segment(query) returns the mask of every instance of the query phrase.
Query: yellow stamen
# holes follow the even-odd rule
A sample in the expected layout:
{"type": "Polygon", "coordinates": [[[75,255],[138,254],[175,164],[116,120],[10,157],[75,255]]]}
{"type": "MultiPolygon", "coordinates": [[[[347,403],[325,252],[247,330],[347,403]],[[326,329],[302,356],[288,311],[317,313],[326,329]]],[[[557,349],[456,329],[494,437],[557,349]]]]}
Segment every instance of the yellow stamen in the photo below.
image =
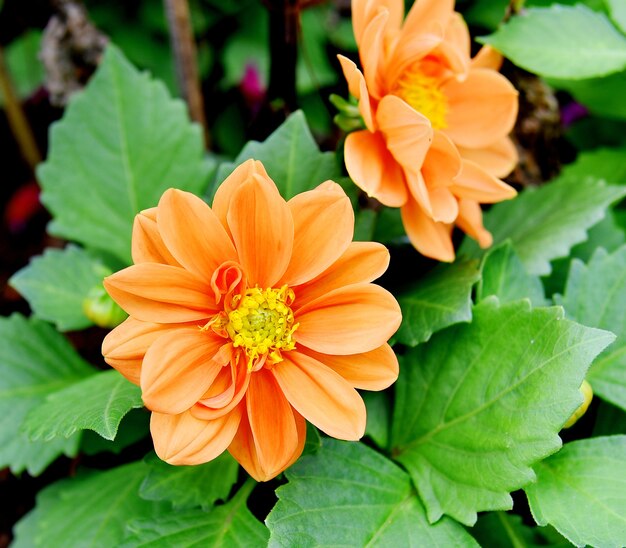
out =
{"type": "Polygon", "coordinates": [[[440,88],[441,79],[427,74],[419,69],[406,71],[398,81],[394,93],[405,101],[417,111],[429,119],[434,129],[445,129],[447,126],[446,118],[448,107],[447,98],[440,88]]]}
{"type": "Polygon", "coordinates": [[[294,292],[285,285],[279,289],[261,289],[257,287],[248,289],[238,303],[237,308],[228,313],[228,323],[225,328],[235,348],[240,347],[244,350],[248,357],[248,369],[252,370],[258,363],[263,363],[267,360],[271,363],[277,363],[283,360],[281,352],[295,349],[295,342],[293,335],[299,324],[294,323],[294,316],[290,307],[295,297],[294,292]]]}

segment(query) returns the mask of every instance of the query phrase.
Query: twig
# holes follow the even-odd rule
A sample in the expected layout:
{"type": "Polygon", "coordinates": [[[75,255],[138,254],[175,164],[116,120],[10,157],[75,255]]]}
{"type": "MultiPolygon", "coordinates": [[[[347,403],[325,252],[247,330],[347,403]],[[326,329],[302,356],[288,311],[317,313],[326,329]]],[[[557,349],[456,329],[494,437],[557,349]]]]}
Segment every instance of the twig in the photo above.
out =
{"type": "Polygon", "coordinates": [[[189,8],[187,0],[163,0],[170,30],[171,40],[174,53],[177,76],[181,93],[188,105],[191,118],[202,126],[207,148],[210,147],[210,137],[205,118],[203,97],[201,91],[198,71],[196,49],[191,24],[189,8]]]}
{"type": "Polygon", "coordinates": [[[5,62],[4,51],[0,46],[0,92],[4,98],[8,121],[23,156],[34,173],[35,167],[42,159],[30,126],[17,97],[5,62]]]}

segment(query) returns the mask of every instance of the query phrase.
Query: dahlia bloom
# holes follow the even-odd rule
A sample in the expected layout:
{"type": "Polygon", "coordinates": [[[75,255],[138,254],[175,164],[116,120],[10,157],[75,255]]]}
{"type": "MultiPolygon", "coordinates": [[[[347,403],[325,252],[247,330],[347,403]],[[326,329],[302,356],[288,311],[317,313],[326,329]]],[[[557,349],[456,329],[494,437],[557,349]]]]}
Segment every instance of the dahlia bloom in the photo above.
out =
{"type": "Polygon", "coordinates": [[[152,412],[151,432],[157,454],[170,464],[197,464],[209,461],[227,449],[257,481],[269,480],[294,462],[302,452],[306,436],[305,418],[332,437],[357,441],[364,433],[367,411],[356,389],[381,390],[397,380],[398,362],[387,341],[400,325],[401,312],[392,294],[371,282],[388,268],[389,252],[378,243],[352,242],[354,220],[351,204],[341,188],[330,180],[285,202],[260,162],[250,160],[238,167],[217,191],[212,208],[193,194],[172,189],[164,193],[157,207],[141,212],[135,219],[132,242],[133,265],[104,279],[106,290],[130,316],[107,336],[103,344],[104,359],[132,382],[141,386],[143,401],[152,412]]]}
{"type": "Polygon", "coordinates": [[[470,37],[462,17],[454,11],[454,0],[416,0],[403,22],[404,2],[400,0],[352,0],[353,25],[363,72],[351,61],[343,56],[339,57],[350,92],[359,102],[359,107],[366,129],[348,134],[345,145],[345,160],[347,171],[358,186],[386,206],[400,207],[405,228],[412,243],[424,255],[445,261],[454,260],[451,232],[454,223],[485,247],[491,246],[492,238],[483,225],[479,203],[493,203],[516,196],[515,190],[497,178],[506,176],[517,162],[516,150],[508,135],[514,125],[518,108],[517,93],[508,80],[497,72],[501,57],[489,48],[484,48],[474,59],[470,59],[470,37]]]}

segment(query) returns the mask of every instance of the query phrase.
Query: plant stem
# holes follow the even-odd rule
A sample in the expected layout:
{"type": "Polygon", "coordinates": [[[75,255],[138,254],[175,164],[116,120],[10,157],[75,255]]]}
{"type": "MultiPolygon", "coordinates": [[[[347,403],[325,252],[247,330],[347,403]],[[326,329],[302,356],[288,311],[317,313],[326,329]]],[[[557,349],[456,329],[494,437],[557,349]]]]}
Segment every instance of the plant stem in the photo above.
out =
{"type": "Polygon", "coordinates": [[[14,89],[6,64],[3,50],[0,46],[0,92],[4,98],[7,116],[10,127],[15,137],[22,155],[34,173],[36,165],[41,162],[41,156],[30,126],[21,106],[14,89]]]}
{"type": "Polygon", "coordinates": [[[206,148],[210,148],[210,139],[204,111],[204,105],[197,65],[197,57],[190,16],[189,7],[187,0],[163,0],[170,30],[172,47],[174,54],[177,77],[181,93],[187,103],[191,119],[200,124],[203,129],[206,148]]]}

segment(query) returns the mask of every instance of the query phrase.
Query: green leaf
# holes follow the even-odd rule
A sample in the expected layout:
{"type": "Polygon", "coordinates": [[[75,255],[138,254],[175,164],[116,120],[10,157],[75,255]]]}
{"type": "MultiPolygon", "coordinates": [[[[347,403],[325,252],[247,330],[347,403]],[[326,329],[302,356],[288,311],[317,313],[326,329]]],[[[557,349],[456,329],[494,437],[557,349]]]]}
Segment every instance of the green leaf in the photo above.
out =
{"type": "Polygon", "coordinates": [[[246,501],[255,482],[244,485],[226,505],[214,507],[210,512],[198,509],[175,512],[166,509],[149,519],[133,520],[128,526],[130,533],[121,546],[125,548],[154,547],[185,548],[190,546],[219,547],[240,546],[244,547],[267,546],[268,530],[247,510],[246,501]]]}
{"type": "Polygon", "coordinates": [[[83,302],[90,290],[102,283],[103,278],[111,273],[109,269],[82,249],[69,244],[64,250],[49,248],[42,255],[31,260],[30,264],[19,271],[11,278],[10,283],[28,302],[35,315],[40,318],[54,323],[60,331],[84,329],[92,324],[83,311],[83,302]]]}
{"type": "Polygon", "coordinates": [[[21,546],[38,547],[61,546],[65,548],[105,546],[118,546],[124,536],[126,524],[133,519],[145,518],[157,515],[165,511],[171,512],[168,505],[145,501],[138,496],[138,488],[145,475],[145,465],[141,462],[135,462],[103,472],[83,472],[76,477],[58,482],[46,488],[38,495],[37,507],[17,525],[18,545],[22,532],[35,541],[28,545],[22,541],[21,546]],[[26,532],[26,525],[30,525],[30,531],[26,532]],[[55,501],[50,501],[53,492],[55,501]]]}
{"type": "Polygon", "coordinates": [[[396,335],[397,341],[410,346],[414,346],[429,339],[434,332],[456,323],[470,321],[472,316],[471,309],[471,291],[474,284],[479,278],[478,265],[476,261],[462,261],[449,265],[441,265],[437,267],[408,290],[401,293],[398,298],[402,310],[403,318],[401,326],[396,335]]]}
{"type": "Polygon", "coordinates": [[[489,250],[485,256],[481,268],[482,276],[477,286],[477,301],[482,300],[491,295],[498,297],[499,301],[503,303],[528,298],[534,306],[545,306],[545,297],[541,281],[538,277],[528,274],[509,241],[502,244],[489,250]]]}
{"type": "Polygon", "coordinates": [[[389,439],[391,419],[391,410],[390,401],[387,393],[383,391],[377,392],[366,392],[361,394],[366,406],[367,412],[367,421],[365,435],[370,437],[375,444],[382,448],[387,448],[389,444],[389,439]]]}
{"type": "Polygon", "coordinates": [[[474,524],[477,511],[510,509],[513,501],[508,493],[535,479],[531,465],[557,450],[562,443],[557,433],[582,401],[579,389],[588,367],[595,356],[615,339],[611,333],[585,327],[564,319],[560,307],[531,309],[528,300],[498,306],[497,298],[484,301],[474,308],[472,323],[454,326],[437,334],[428,342],[417,347],[403,357],[396,389],[396,400],[392,428],[392,452],[410,473],[432,522],[445,513],[468,525],[474,524]]]}
{"type": "Polygon", "coordinates": [[[199,126],[189,123],[184,102],[171,99],[163,84],[136,70],[116,48],[109,46],[97,71],[84,91],[72,99],[61,121],[52,126],[49,158],[38,170],[38,178],[43,187],[42,200],[55,218],[48,229],[54,234],[108,252],[129,264],[132,225],[135,214],[142,210],[156,205],[162,193],[171,186],[198,193],[205,189],[209,166],[203,155],[203,143],[199,126]]]}
{"type": "Polygon", "coordinates": [[[517,65],[529,71],[545,77],[580,79],[603,76],[626,68],[626,38],[618,32],[605,15],[594,11],[583,5],[565,6],[556,4],[549,8],[530,8],[513,17],[493,34],[483,37],[479,41],[493,46],[517,65]]]}
{"type": "Polygon", "coordinates": [[[154,453],[150,453],[144,460],[148,467],[148,473],[140,489],[140,495],[147,500],[163,500],[170,501],[174,507],[183,509],[197,507],[207,510],[219,499],[226,500],[230,491],[236,481],[239,466],[229,453],[224,453],[215,459],[205,464],[194,466],[172,466],[159,459],[154,453]]]}
{"type": "Polygon", "coordinates": [[[583,324],[613,331],[617,335],[617,339],[592,365],[587,378],[596,394],[616,405],[626,410],[626,245],[611,254],[600,248],[596,251],[587,265],[578,260],[572,261],[564,297],[559,300],[570,317],[583,324]]]}
{"type": "Polygon", "coordinates": [[[604,0],[606,4],[609,9],[611,18],[619,27],[626,34],[626,4],[621,0],[604,0]]]}
{"type": "MultiPolygon", "coordinates": [[[[215,182],[220,183],[239,165],[247,159],[253,158],[262,162],[268,174],[274,180],[283,198],[289,199],[297,194],[314,188],[326,180],[339,178],[341,173],[333,152],[320,152],[310,131],[302,110],[291,114],[283,124],[262,143],[255,141],[248,142],[233,163],[224,163],[219,166],[215,182]]],[[[212,195],[218,187],[214,186],[212,195]]]]}
{"type": "Polygon", "coordinates": [[[269,546],[297,546],[301,547],[324,546],[477,546],[474,540],[458,523],[446,518],[433,525],[428,523],[423,507],[412,488],[409,477],[389,460],[361,443],[345,442],[323,437],[322,448],[314,455],[304,456],[284,473],[290,482],[277,489],[278,502],[267,518],[266,523],[271,533],[269,546]]]}
{"type": "Polygon", "coordinates": [[[126,448],[136,443],[150,435],[149,425],[151,413],[145,408],[131,410],[121,421],[115,440],[107,440],[92,430],[84,430],[81,439],[80,452],[87,455],[95,455],[99,453],[107,452],[115,454],[119,454],[126,448]]]}
{"type": "MultiPolygon", "coordinates": [[[[39,58],[39,53],[42,33],[38,30],[29,30],[6,47],[4,53],[6,66],[17,95],[21,99],[28,97],[31,94],[41,85],[44,79],[44,71],[43,66],[39,58]]],[[[4,94],[0,91],[0,108],[4,105],[5,101],[4,94]]]]}
{"type": "Polygon", "coordinates": [[[620,434],[626,434],[626,411],[605,402],[600,402],[592,435],[593,437],[620,434]]]}
{"type": "Polygon", "coordinates": [[[72,457],[78,449],[79,438],[61,439],[48,443],[31,441],[20,429],[27,414],[42,404],[47,395],[93,374],[94,370],[80,358],[64,337],[54,330],[50,325],[35,319],[28,320],[21,315],[15,314],[8,318],[0,318],[0,468],[7,466],[16,474],[26,469],[32,476],[41,473],[49,463],[62,453],[72,457]]]}
{"type": "MultiPolygon", "coordinates": [[[[526,269],[530,274],[541,275],[549,274],[551,270],[550,261],[557,258],[567,256],[572,246],[587,239],[586,230],[604,218],[607,207],[613,202],[626,195],[626,186],[607,186],[604,181],[593,178],[561,177],[556,180],[539,188],[527,188],[514,200],[497,204],[485,216],[485,226],[493,234],[495,246],[509,238],[526,269]]],[[[459,254],[465,253],[474,256],[479,256],[483,253],[472,239],[466,237],[459,254]]]]}
{"type": "Polygon", "coordinates": [[[539,525],[551,524],[564,536],[577,546],[624,546],[626,526],[626,436],[612,436],[581,440],[566,444],[560,452],[536,466],[537,482],[525,488],[533,516],[539,525]]]}
{"type": "Polygon", "coordinates": [[[626,184],[626,162],[623,161],[626,154],[626,148],[599,148],[594,150],[581,152],[573,163],[564,166],[562,172],[562,176],[572,178],[577,177],[581,178],[590,177],[595,177],[606,181],[611,184],[626,184]]]}
{"type": "Polygon", "coordinates": [[[98,373],[55,392],[49,394],[43,402],[30,412],[24,423],[24,428],[33,440],[43,439],[47,441],[60,436],[67,438],[79,430],[91,429],[107,440],[113,440],[116,436],[119,424],[124,416],[132,409],[143,406],[140,388],[127,380],[114,370],[98,373]]]}

